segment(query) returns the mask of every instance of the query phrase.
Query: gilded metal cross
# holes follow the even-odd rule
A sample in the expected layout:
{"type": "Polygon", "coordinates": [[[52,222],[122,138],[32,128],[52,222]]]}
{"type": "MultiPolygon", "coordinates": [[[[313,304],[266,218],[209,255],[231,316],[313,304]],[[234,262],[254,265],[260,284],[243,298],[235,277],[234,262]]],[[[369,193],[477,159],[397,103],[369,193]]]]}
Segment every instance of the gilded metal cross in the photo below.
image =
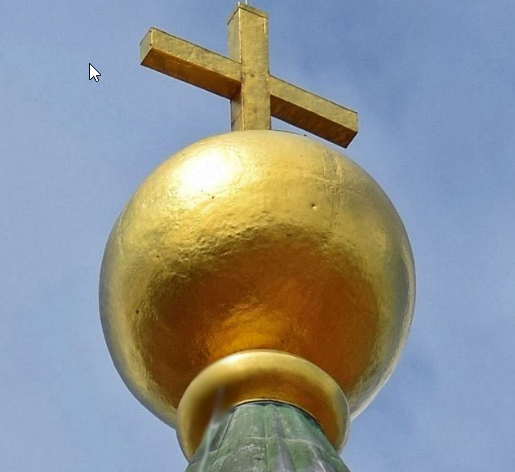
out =
{"type": "Polygon", "coordinates": [[[346,148],[358,132],[357,113],[272,76],[269,71],[268,34],[268,14],[239,2],[228,22],[229,40],[229,58],[220,55],[156,29],[152,27],[141,42],[141,62],[144,66],[210,91],[231,100],[231,126],[233,130],[271,129],[271,116],[279,119],[346,148]]]}

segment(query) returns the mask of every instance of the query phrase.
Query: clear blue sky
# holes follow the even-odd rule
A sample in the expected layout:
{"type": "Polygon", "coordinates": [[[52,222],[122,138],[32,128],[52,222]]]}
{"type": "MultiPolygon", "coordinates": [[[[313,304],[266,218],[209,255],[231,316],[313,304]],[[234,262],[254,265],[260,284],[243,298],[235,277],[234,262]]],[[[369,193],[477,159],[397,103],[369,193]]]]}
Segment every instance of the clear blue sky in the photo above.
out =
{"type": "MultiPolygon", "coordinates": [[[[360,134],[346,153],[371,173],[391,197],[406,225],[414,249],[418,280],[418,296],[413,330],[398,369],[372,405],[352,424],[350,440],[342,456],[354,472],[389,471],[511,471],[515,462],[515,299],[515,4],[514,0],[340,1],[259,0],[251,3],[271,13],[271,67],[274,74],[360,112],[360,134]]],[[[141,407],[125,388],[112,366],[101,332],[97,301],[98,274],[105,241],[121,208],[142,179],[164,158],[197,139],[229,130],[227,101],[139,66],[139,41],[152,25],[222,53],[226,50],[225,20],[236,3],[232,1],[97,0],[3,1],[0,7],[0,287],[1,299],[0,356],[0,470],[20,472],[116,472],[181,471],[186,467],[173,432],[141,407]],[[87,79],[89,61],[102,73],[99,84],[87,79]]]]}

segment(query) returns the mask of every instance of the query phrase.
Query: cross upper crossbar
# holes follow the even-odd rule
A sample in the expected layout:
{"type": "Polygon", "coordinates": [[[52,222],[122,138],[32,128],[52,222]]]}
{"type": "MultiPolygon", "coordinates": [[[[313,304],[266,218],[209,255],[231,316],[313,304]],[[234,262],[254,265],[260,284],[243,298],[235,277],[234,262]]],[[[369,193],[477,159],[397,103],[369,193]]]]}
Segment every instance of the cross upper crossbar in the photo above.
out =
{"type": "Polygon", "coordinates": [[[229,58],[218,54],[154,28],[149,29],[141,44],[141,64],[147,67],[204,89],[231,100],[231,130],[260,129],[271,129],[271,117],[277,118],[343,147],[347,147],[358,132],[357,113],[272,76],[269,71],[268,48],[268,15],[254,8],[240,3],[228,21],[229,37],[229,58]]]}

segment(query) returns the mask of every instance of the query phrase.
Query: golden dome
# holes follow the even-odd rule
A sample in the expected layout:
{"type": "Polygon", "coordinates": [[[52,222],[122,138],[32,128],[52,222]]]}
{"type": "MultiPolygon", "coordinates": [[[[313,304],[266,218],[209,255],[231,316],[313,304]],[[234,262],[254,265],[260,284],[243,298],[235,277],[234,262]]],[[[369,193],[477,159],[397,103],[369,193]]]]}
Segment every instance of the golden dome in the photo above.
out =
{"type": "Polygon", "coordinates": [[[170,425],[175,426],[177,407],[187,387],[200,372],[218,360],[238,352],[260,349],[281,351],[304,358],[328,373],[344,391],[353,417],[368,404],[392,372],[411,325],[414,301],[414,269],[411,249],[403,224],[389,199],[369,175],[344,155],[320,143],[294,134],[274,131],[239,131],[204,139],[181,151],[158,167],[141,185],[118,218],[107,245],[102,266],[100,294],[102,324],[114,363],[127,385],[145,406],[170,425]]]}

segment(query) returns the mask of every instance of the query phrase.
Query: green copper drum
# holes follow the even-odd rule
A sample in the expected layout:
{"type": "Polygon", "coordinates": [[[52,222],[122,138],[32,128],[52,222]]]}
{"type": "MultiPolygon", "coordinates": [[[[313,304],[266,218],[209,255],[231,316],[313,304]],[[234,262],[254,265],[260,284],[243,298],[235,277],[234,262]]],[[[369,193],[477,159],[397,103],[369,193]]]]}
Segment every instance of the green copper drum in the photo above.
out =
{"type": "Polygon", "coordinates": [[[213,423],[205,435],[203,441],[186,472],[350,472],[333,447],[326,438],[318,425],[312,418],[293,406],[277,403],[250,403],[239,406],[213,423]]]}

